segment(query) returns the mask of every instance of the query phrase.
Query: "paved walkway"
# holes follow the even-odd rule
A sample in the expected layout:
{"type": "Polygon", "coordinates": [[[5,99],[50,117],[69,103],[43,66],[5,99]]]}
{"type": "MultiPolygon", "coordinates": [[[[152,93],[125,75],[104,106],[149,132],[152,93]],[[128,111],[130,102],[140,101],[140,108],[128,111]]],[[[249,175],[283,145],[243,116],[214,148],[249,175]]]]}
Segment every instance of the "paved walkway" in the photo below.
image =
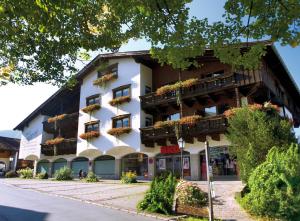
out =
{"type": "MultiPolygon", "coordinates": [[[[85,183],[77,181],[66,181],[66,182],[46,180],[35,180],[13,179],[0,179],[0,181],[23,189],[29,189],[51,194],[98,204],[115,208],[131,211],[136,211],[136,205],[143,197],[149,186],[148,182],[128,185],[122,184],[118,181],[109,180],[105,180],[98,183],[85,183]]],[[[216,217],[226,220],[253,221],[240,207],[237,203],[234,198],[235,193],[240,191],[244,187],[240,181],[216,181],[214,184],[216,196],[214,202],[214,213],[216,217]]],[[[195,182],[205,191],[207,191],[207,186],[206,182],[201,182],[195,182]]]]}

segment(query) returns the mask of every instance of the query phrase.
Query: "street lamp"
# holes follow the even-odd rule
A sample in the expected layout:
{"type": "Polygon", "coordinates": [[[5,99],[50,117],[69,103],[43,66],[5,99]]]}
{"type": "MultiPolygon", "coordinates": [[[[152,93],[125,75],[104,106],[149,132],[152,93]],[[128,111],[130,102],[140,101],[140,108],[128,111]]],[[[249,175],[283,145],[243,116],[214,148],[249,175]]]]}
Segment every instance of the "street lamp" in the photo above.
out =
{"type": "Polygon", "coordinates": [[[185,142],[181,136],[178,140],[178,144],[180,149],[181,157],[181,179],[183,179],[183,150],[185,146],[185,142]]]}

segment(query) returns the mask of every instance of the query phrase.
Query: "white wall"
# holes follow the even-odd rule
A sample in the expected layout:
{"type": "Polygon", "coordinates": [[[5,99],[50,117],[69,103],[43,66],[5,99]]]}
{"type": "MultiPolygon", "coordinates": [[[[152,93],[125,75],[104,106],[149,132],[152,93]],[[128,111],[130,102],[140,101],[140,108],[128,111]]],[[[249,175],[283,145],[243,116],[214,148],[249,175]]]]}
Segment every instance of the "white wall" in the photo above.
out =
{"type": "MultiPolygon", "coordinates": [[[[81,88],[80,101],[80,109],[86,106],[86,97],[100,93],[101,99],[101,109],[94,112],[91,116],[85,113],[80,110],[78,125],[78,132],[77,155],[88,149],[98,149],[103,154],[108,153],[108,151],[118,147],[131,147],[133,151],[138,151],[140,148],[140,136],[139,132],[140,124],[140,104],[139,97],[141,94],[141,80],[140,73],[141,71],[140,64],[136,63],[133,58],[124,58],[120,59],[111,59],[108,63],[113,64],[118,63],[118,79],[108,82],[105,87],[94,86],[93,82],[97,77],[97,72],[95,71],[86,76],[83,81],[81,88]],[[132,131],[128,134],[121,135],[119,138],[107,134],[107,131],[112,128],[112,122],[111,118],[119,115],[131,113],[131,121],[132,131]],[[131,84],[131,102],[122,104],[118,107],[114,107],[109,104],[109,102],[113,97],[112,89],[128,84],[131,84]],[[80,138],[79,135],[84,133],[84,124],[91,120],[100,120],[100,137],[94,139],[88,143],[87,141],[80,138]]],[[[118,148],[118,155],[122,155],[122,150],[124,150],[124,154],[128,152],[126,148],[118,148]]]]}
{"type": "Polygon", "coordinates": [[[41,148],[40,144],[42,143],[43,139],[43,126],[42,122],[46,120],[49,117],[41,115],[39,115],[31,121],[28,126],[24,127],[22,134],[20,143],[20,147],[19,158],[21,159],[25,159],[29,156],[35,156],[39,158],[40,158],[41,152],[41,148]]]}

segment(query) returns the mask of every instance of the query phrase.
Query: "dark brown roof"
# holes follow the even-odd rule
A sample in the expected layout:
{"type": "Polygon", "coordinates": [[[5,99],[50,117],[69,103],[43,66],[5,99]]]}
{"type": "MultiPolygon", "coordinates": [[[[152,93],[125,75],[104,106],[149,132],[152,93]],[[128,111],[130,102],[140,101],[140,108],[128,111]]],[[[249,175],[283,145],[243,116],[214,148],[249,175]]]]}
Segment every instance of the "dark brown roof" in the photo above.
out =
{"type": "Polygon", "coordinates": [[[20,139],[5,137],[0,136],[0,150],[1,150],[18,151],[19,149],[20,143],[20,139]]]}

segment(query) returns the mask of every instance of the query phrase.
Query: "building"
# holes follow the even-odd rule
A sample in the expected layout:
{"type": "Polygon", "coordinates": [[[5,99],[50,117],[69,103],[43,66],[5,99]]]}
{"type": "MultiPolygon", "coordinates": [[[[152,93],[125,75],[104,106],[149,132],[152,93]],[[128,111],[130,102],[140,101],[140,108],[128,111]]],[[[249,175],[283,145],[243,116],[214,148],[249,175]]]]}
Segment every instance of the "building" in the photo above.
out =
{"type": "MultiPolygon", "coordinates": [[[[20,158],[34,161],[36,172],[47,171],[50,175],[63,166],[68,166],[77,174],[80,169],[86,172],[91,170],[103,178],[119,178],[121,173],[125,171],[135,171],[140,178],[150,179],[156,174],[162,173],[167,170],[176,173],[180,173],[181,164],[179,151],[174,127],[166,126],[165,120],[179,120],[180,112],[177,102],[178,94],[173,90],[167,92],[168,88],[157,93],[157,89],[165,85],[175,84],[178,80],[178,72],[167,65],[162,66],[151,58],[148,51],[113,53],[99,55],[77,74],[79,84],[72,90],[62,88],[41,105],[14,129],[22,130],[22,135],[20,147],[20,158]],[[161,121],[158,127],[157,121],[161,121]]],[[[254,103],[262,103],[269,101],[280,106],[283,115],[293,119],[295,127],[299,127],[300,111],[300,94],[298,88],[273,45],[267,43],[267,54],[262,58],[260,67],[256,70],[251,71],[241,70],[235,71],[228,65],[220,63],[213,55],[213,51],[207,50],[204,56],[197,58],[202,65],[200,69],[192,67],[181,73],[182,80],[195,79],[185,82],[186,86],[182,91],[183,110],[182,117],[193,116],[197,120],[192,126],[183,122],[182,136],[186,142],[183,155],[183,170],[185,178],[193,180],[199,180],[205,177],[204,141],[209,141],[211,149],[211,159],[214,163],[213,173],[217,177],[236,175],[233,159],[229,159],[228,150],[228,142],[224,134],[226,130],[226,120],[222,114],[229,108],[254,103]]]]}
{"type": "Polygon", "coordinates": [[[12,138],[0,136],[0,172],[5,172],[11,170],[15,170],[17,166],[18,153],[19,149],[20,141],[19,139],[12,138]]]}

